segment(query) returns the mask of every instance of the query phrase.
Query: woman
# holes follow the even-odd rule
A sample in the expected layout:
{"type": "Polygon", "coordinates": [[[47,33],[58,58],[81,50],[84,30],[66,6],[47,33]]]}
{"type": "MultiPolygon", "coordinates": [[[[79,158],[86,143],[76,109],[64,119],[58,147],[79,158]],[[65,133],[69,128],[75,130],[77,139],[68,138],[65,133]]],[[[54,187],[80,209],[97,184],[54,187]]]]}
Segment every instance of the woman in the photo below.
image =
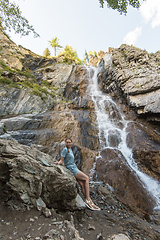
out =
{"type": "Polygon", "coordinates": [[[64,166],[65,164],[66,168],[70,170],[73,174],[80,185],[82,190],[82,192],[86,199],[85,203],[88,208],[92,210],[101,210],[100,208],[93,203],[90,197],[89,188],[89,177],[85,174],[79,170],[74,162],[74,156],[71,148],[72,140],[69,138],[67,138],[66,141],[66,146],[63,150],[61,156],[61,158],[59,162],[54,162],[57,164],[62,164],[64,160],[64,166]]]}

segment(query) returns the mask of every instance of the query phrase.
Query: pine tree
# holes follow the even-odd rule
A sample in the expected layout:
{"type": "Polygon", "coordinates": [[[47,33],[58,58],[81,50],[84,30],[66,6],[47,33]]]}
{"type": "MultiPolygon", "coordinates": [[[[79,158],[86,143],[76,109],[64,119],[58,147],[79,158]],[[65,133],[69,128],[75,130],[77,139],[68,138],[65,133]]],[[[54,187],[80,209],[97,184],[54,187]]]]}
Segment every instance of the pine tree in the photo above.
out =
{"type": "Polygon", "coordinates": [[[48,48],[46,48],[43,53],[43,56],[47,58],[47,57],[51,55],[50,52],[48,48]]]}

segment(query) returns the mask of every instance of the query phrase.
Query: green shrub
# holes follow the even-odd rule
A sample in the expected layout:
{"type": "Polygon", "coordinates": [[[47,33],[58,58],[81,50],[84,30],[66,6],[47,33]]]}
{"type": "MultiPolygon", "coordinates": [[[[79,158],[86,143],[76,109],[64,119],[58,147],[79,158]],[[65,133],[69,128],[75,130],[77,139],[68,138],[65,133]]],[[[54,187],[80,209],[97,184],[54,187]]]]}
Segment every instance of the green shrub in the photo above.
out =
{"type": "Polygon", "coordinates": [[[9,88],[10,87],[21,89],[20,84],[17,82],[12,82],[9,84],[9,88]]]}
{"type": "Polygon", "coordinates": [[[21,83],[19,83],[23,86],[29,88],[33,88],[33,83],[29,81],[25,81],[21,83]]]}
{"type": "Polygon", "coordinates": [[[11,80],[7,79],[9,78],[1,77],[0,75],[0,84],[10,84],[11,82],[11,80]]]}
{"type": "Polygon", "coordinates": [[[41,86],[46,86],[47,87],[51,86],[51,82],[50,84],[47,80],[43,80],[41,83],[41,86]]]}
{"type": "Polygon", "coordinates": [[[46,95],[50,93],[46,90],[48,89],[42,88],[38,91],[40,91],[46,94],[46,95]]]}
{"type": "Polygon", "coordinates": [[[9,67],[2,61],[0,60],[1,67],[4,69],[0,70],[1,72],[4,71],[16,72],[9,67]]]}
{"type": "Polygon", "coordinates": [[[56,97],[55,96],[55,94],[53,93],[49,93],[52,98],[56,97]]]}
{"type": "Polygon", "coordinates": [[[46,100],[45,99],[42,94],[41,92],[36,89],[33,89],[30,93],[37,96],[41,97],[42,100],[46,100]]]}

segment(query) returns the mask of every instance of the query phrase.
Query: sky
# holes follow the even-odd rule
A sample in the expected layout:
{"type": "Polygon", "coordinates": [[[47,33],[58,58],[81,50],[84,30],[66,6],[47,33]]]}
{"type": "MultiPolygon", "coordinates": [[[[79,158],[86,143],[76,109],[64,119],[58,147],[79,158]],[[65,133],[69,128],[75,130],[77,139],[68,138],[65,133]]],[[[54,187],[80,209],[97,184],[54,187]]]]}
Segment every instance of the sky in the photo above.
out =
{"type": "Polygon", "coordinates": [[[30,24],[34,27],[35,31],[41,36],[37,38],[34,38],[33,34],[23,37],[13,32],[6,32],[17,45],[21,45],[37,54],[42,55],[45,49],[49,48],[52,56],[54,56],[54,49],[50,47],[48,41],[53,38],[57,37],[61,46],[71,45],[76,51],[79,58],[82,60],[85,50],[95,52],[102,50],[107,52],[109,47],[118,48],[124,43],[131,45],[131,44],[141,49],[146,50],[150,53],[154,53],[160,49],[160,0],[151,0],[141,1],[141,6],[139,10],[129,6],[127,15],[120,15],[118,11],[113,10],[106,7],[100,8],[99,0],[28,0],[14,0],[15,3],[18,4],[22,12],[22,15],[28,19],[30,24]]]}

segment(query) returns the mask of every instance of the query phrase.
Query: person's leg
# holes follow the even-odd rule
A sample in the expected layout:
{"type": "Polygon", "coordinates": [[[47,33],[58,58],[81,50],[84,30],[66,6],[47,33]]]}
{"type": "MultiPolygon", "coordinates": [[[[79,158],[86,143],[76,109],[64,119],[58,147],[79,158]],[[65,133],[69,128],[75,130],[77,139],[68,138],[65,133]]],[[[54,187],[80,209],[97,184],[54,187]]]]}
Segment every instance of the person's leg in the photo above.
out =
{"type": "Polygon", "coordinates": [[[86,202],[92,210],[100,210],[100,208],[95,205],[92,201],[90,197],[89,188],[89,177],[85,174],[83,172],[79,171],[75,176],[77,181],[78,181],[82,189],[82,192],[86,198],[86,202]]]}
{"type": "Polygon", "coordinates": [[[87,200],[90,200],[89,189],[89,177],[87,175],[80,171],[78,171],[78,172],[75,176],[75,177],[80,184],[80,185],[82,189],[82,193],[83,193],[87,200]]]}
{"type": "Polygon", "coordinates": [[[84,181],[83,181],[76,179],[79,184],[80,184],[83,195],[86,196],[85,187],[84,181]]]}

